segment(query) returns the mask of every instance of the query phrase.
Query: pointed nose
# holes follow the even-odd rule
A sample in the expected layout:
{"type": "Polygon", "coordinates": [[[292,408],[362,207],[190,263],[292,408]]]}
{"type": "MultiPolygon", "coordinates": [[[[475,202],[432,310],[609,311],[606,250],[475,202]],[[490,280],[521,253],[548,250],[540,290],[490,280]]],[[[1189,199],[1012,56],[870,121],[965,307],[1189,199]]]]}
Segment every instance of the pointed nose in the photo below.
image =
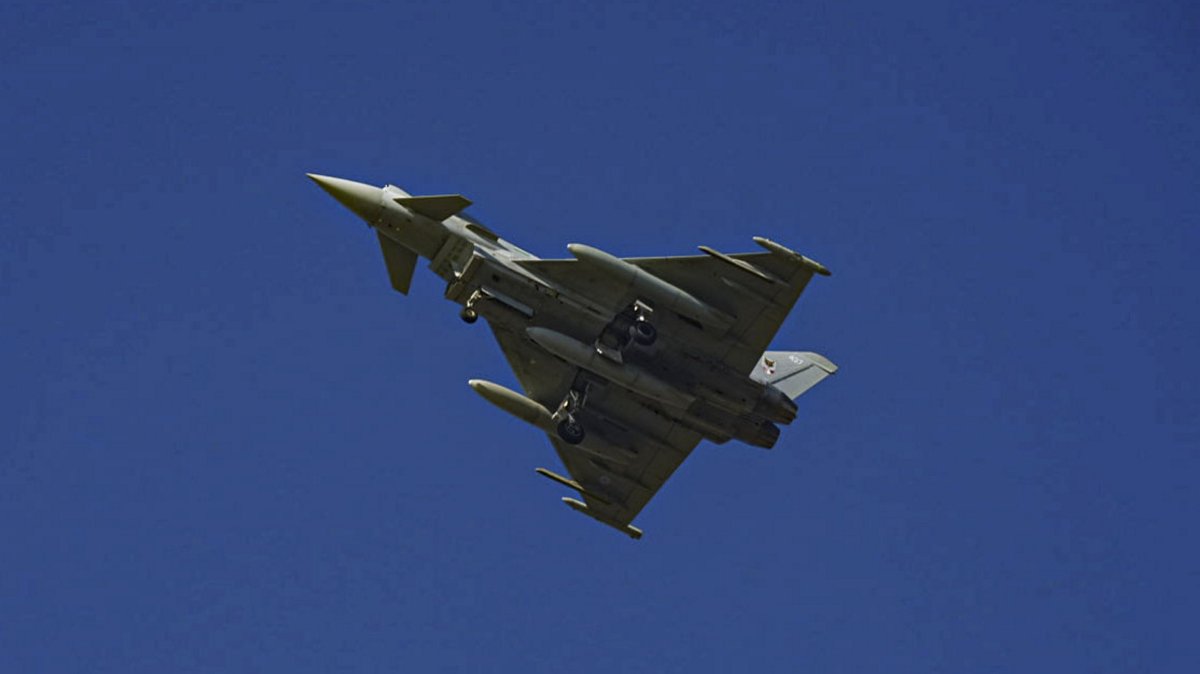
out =
{"type": "Polygon", "coordinates": [[[344,206],[361,217],[370,224],[374,224],[380,215],[382,194],[382,189],[373,186],[345,179],[309,173],[305,174],[322,189],[344,206]]]}

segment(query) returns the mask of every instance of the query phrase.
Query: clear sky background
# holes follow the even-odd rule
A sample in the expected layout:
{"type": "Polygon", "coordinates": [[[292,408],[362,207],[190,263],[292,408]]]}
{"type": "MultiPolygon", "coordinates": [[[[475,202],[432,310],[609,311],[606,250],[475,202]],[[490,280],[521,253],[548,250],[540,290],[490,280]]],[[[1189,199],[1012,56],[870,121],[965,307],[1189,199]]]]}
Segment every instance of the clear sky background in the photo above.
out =
{"type": "Polygon", "coordinates": [[[1200,252],[1200,29],[1191,3],[862,3],[444,2],[223,4],[18,2],[0,8],[0,213],[0,672],[226,672],[431,671],[1200,672],[1196,625],[1200,585],[1197,262],[1200,252]],[[532,473],[558,461],[542,435],[485,403],[465,385],[472,376],[516,384],[485,325],[463,326],[435,276],[422,267],[407,299],[390,290],[374,236],[303,175],[312,171],[427,193],[463,192],[492,229],[543,257],[562,257],[573,240],[625,255],[691,254],[699,243],[736,253],[764,234],[828,265],[834,276],[814,279],[773,346],[824,352],[843,369],[800,400],[800,417],[773,450],[703,443],[638,519],[647,536],[637,543],[560,505],[564,490],[532,473]]]}

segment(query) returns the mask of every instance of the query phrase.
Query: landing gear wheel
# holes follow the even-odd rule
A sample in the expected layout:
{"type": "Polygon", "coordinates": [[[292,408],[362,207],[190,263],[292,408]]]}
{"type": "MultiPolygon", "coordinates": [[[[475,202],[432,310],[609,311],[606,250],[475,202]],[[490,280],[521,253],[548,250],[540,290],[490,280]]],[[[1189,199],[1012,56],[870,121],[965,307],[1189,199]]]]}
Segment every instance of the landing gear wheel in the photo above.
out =
{"type": "Polygon", "coordinates": [[[650,346],[657,340],[657,329],[650,323],[646,321],[636,321],[632,328],[634,341],[639,344],[645,346],[650,346]]]}
{"type": "Polygon", "coordinates": [[[579,444],[585,438],[585,431],[581,424],[573,420],[569,419],[559,423],[557,427],[557,432],[560,438],[568,444],[575,445],[579,444]]]}
{"type": "Polygon", "coordinates": [[[478,313],[473,309],[465,308],[460,313],[460,317],[465,323],[472,324],[478,320],[478,313]]]}

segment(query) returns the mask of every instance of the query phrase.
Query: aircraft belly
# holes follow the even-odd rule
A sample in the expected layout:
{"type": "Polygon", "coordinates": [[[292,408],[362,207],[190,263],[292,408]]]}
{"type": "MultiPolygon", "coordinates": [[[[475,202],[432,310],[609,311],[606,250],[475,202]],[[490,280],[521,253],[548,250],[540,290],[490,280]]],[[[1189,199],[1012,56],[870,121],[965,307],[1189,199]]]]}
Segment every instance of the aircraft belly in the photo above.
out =
{"type": "MultiPolygon", "coordinates": [[[[772,446],[779,430],[751,411],[764,386],[687,350],[685,342],[676,342],[670,349],[627,350],[626,364],[606,363],[614,370],[631,368],[651,373],[665,386],[678,391],[675,404],[664,404],[659,397],[622,384],[619,377],[586,366],[587,378],[604,383],[609,394],[591,403],[597,414],[634,427],[652,437],[666,437],[681,427],[718,443],[737,438],[755,446],[772,446]]],[[[447,298],[465,306],[477,292],[482,298],[471,306],[493,325],[524,336],[529,328],[543,328],[566,335],[576,335],[581,343],[590,344],[609,327],[613,317],[599,312],[490,256],[475,255],[447,289],[447,298]]]]}

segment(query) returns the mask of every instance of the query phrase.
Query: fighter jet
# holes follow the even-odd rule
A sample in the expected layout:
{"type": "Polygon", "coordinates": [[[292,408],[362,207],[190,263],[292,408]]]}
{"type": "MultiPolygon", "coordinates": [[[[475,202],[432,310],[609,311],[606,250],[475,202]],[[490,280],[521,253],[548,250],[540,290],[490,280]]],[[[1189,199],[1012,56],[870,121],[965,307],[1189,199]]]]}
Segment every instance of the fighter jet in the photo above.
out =
{"type": "Polygon", "coordinates": [[[310,179],[375,230],[393,289],[407,295],[419,257],[429,259],[432,271],[446,282],[445,297],[462,306],[460,316],[467,324],[485,318],[524,392],[477,378],[467,383],[487,401],[547,434],[566,470],[565,476],[539,466],[535,472],[577,493],[561,500],[571,508],[638,540],[644,533],[631,522],[703,438],[719,444],[734,440],[769,449],[779,440],[779,427],[797,419],[796,398],[838,370],[830,360],[816,353],[765,350],[812,276],[831,274],[825,266],[766,238],[754,237],[763,252],[726,254],[702,245],[695,256],[619,258],[589,245],[568,244],[571,259],[541,259],[509,242],[463,211],[472,202],[461,195],[414,196],[393,185],[379,186],[308,173],[310,179]]]}

